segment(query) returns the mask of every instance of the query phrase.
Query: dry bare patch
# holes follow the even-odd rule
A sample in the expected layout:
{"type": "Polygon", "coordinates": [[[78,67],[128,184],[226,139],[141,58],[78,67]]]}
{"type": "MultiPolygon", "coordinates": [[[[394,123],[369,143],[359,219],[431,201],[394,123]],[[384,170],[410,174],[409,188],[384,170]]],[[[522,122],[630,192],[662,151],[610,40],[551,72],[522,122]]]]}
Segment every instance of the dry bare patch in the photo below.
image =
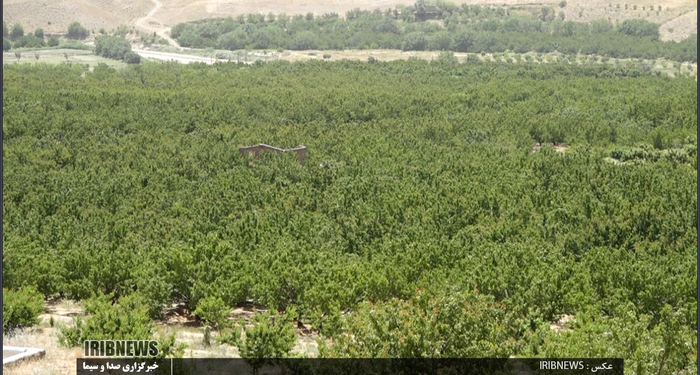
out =
{"type": "Polygon", "coordinates": [[[46,33],[66,33],[69,24],[75,21],[79,22],[90,31],[98,31],[101,27],[110,30],[122,24],[134,25],[138,17],[145,15],[154,6],[150,0],[122,0],[118,1],[104,0],[66,0],[58,1],[36,0],[10,0],[3,2],[3,20],[11,24],[19,21],[24,27],[26,33],[40,27],[44,29],[46,33]]]}
{"type": "Polygon", "coordinates": [[[697,9],[696,9],[661,25],[660,29],[661,39],[665,41],[669,40],[680,41],[686,38],[693,33],[697,34],[697,9]]]}

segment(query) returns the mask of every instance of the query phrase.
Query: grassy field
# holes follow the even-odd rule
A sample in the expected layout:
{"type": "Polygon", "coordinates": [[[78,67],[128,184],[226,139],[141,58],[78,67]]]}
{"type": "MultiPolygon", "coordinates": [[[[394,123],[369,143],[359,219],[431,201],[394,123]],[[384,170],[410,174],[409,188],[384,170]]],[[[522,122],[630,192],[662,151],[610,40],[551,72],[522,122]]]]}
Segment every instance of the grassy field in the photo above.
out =
{"type": "Polygon", "coordinates": [[[70,63],[77,64],[89,64],[90,71],[101,62],[111,67],[121,67],[126,66],[125,62],[109,59],[93,54],[93,52],[88,50],[58,49],[50,49],[48,50],[28,50],[18,51],[22,56],[18,59],[13,51],[3,53],[3,62],[7,64],[41,63],[58,64],[70,63]],[[35,58],[38,53],[39,59],[35,58]]]}

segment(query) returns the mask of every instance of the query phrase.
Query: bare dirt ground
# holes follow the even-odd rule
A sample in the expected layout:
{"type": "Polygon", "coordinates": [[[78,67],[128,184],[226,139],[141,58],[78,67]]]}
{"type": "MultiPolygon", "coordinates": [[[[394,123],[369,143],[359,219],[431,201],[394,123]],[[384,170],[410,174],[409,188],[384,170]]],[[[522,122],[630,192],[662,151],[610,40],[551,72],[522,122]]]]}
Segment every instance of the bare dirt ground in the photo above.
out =
{"type": "MultiPolygon", "coordinates": [[[[694,10],[697,11],[697,3],[693,1],[683,0],[669,0],[654,2],[655,1],[644,0],[629,2],[610,0],[597,0],[585,1],[575,0],[573,1],[567,1],[567,5],[561,9],[565,15],[565,20],[569,20],[579,22],[588,22],[599,19],[607,19],[614,23],[623,21],[629,19],[644,19],[659,24],[663,24],[679,17],[694,10]]],[[[682,19],[683,24],[692,24],[697,25],[696,17],[682,19]]],[[[556,6],[557,11],[561,10],[556,6]]],[[[666,31],[660,30],[663,34],[666,31]]]]}
{"type": "Polygon", "coordinates": [[[532,148],[532,152],[538,152],[541,148],[543,146],[548,146],[553,148],[556,152],[561,153],[565,153],[569,146],[561,144],[543,143],[545,144],[535,143],[532,148]]]}
{"type": "Polygon", "coordinates": [[[101,28],[112,30],[122,24],[131,25],[135,24],[137,18],[144,17],[154,5],[148,0],[17,0],[6,0],[2,1],[3,9],[3,20],[11,25],[19,21],[23,26],[26,33],[40,27],[44,29],[45,33],[66,33],[69,24],[76,20],[89,30],[97,32],[101,28]]]}
{"type": "Polygon", "coordinates": [[[680,41],[686,38],[693,33],[697,34],[697,8],[660,26],[661,40],[669,40],[680,41]]]}
{"type": "Polygon", "coordinates": [[[558,321],[550,323],[550,330],[557,331],[557,332],[564,331],[568,331],[572,330],[566,325],[573,319],[573,315],[565,315],[567,314],[560,316],[558,321]]]}

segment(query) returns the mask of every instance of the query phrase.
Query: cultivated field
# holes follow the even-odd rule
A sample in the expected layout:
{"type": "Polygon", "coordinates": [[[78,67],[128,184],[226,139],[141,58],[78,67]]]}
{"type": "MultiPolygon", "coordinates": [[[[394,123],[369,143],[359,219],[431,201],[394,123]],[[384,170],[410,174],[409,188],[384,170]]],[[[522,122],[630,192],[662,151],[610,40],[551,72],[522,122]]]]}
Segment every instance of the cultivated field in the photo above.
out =
{"type": "MultiPolygon", "coordinates": [[[[172,33],[187,48],[179,47],[169,32],[177,23],[243,14],[344,13],[352,9],[387,9],[416,1],[322,0],[259,1],[247,0],[6,0],[3,20],[22,23],[27,33],[40,26],[49,34],[62,34],[76,20],[92,32],[84,42],[102,53],[112,47],[139,53],[144,64],[133,66],[65,45],[42,49],[14,48],[3,54],[3,167],[5,306],[10,313],[20,304],[31,306],[40,323],[4,322],[3,345],[45,348],[47,356],[3,368],[6,374],[73,374],[82,349],[59,346],[60,336],[82,316],[89,324],[74,327],[73,346],[95,337],[165,340],[173,335],[185,358],[278,357],[460,357],[625,358],[625,367],[641,373],[680,374],[697,372],[697,198],[697,63],[670,61],[697,61],[691,38],[679,45],[609,31],[610,49],[556,48],[515,48],[494,30],[475,30],[475,46],[481,32],[500,43],[499,48],[455,49],[479,54],[412,50],[404,44],[343,44],[347,50],[331,50],[331,43],[224,44],[226,33],[241,41],[265,23],[239,25],[201,45],[172,33]],[[308,146],[307,165],[288,155],[239,155],[239,147],[263,142],[281,147],[308,146]],[[128,25],[127,42],[98,37],[100,28],[113,29],[128,25]],[[650,50],[635,55],[624,49],[649,45],[650,50]],[[90,70],[103,63],[119,69],[90,70]]],[[[454,3],[520,7],[510,11],[527,13],[549,5],[570,21],[645,19],[660,24],[661,39],[679,41],[697,32],[697,4],[690,0],[620,3],[609,0],[468,1],[454,3]]],[[[587,33],[568,39],[588,44],[587,33]]],[[[425,35],[450,34],[438,27],[425,35]]],[[[313,29],[322,33],[331,27],[326,24],[313,29]]]]}
{"type": "Polygon", "coordinates": [[[43,49],[45,50],[27,51],[21,51],[21,57],[18,59],[14,51],[7,52],[3,53],[3,62],[8,64],[25,63],[29,63],[33,64],[37,63],[60,64],[70,63],[73,64],[88,64],[90,71],[101,62],[111,67],[122,67],[127,65],[121,61],[105,58],[95,54],[91,51],[87,50],[61,49],[43,49]],[[38,60],[35,56],[38,55],[38,60]]]}

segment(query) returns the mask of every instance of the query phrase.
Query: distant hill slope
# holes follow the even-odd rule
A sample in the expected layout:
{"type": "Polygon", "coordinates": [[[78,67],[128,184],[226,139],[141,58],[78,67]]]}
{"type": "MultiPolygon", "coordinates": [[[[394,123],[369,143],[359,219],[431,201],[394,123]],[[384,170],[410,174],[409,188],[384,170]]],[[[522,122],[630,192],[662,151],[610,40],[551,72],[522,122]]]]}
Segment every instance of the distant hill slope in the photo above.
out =
{"type": "MultiPolygon", "coordinates": [[[[3,2],[3,19],[9,23],[20,22],[29,31],[41,26],[48,33],[64,32],[72,21],[78,21],[90,30],[102,28],[109,30],[123,24],[134,26],[138,19],[146,16],[154,7],[154,2],[150,0],[7,0],[3,2]]],[[[549,5],[564,13],[566,20],[580,21],[584,22],[602,18],[621,22],[626,19],[641,18],[664,25],[660,30],[664,39],[679,40],[697,30],[697,3],[692,0],[645,0],[626,2],[618,0],[568,0],[563,8],[559,7],[561,0],[455,0],[454,4],[491,4],[501,6],[533,6],[549,5]]],[[[272,13],[303,14],[309,13],[320,14],[335,12],[342,16],[348,11],[355,8],[367,10],[394,8],[399,4],[412,5],[415,0],[284,0],[162,0],[162,6],[150,18],[154,25],[162,26],[164,31],[178,23],[210,18],[241,14],[259,13],[264,14],[272,13]]]]}
{"type": "Polygon", "coordinates": [[[39,27],[43,28],[46,33],[65,33],[69,24],[75,21],[79,22],[90,31],[97,31],[101,28],[108,30],[115,28],[122,24],[134,24],[137,18],[145,16],[154,4],[149,0],[3,0],[3,20],[11,25],[17,22],[23,25],[25,32],[32,31],[39,27]]]}
{"type": "Polygon", "coordinates": [[[687,13],[664,24],[660,27],[661,39],[664,40],[672,40],[679,41],[687,38],[690,34],[697,33],[697,9],[687,13]]]}

